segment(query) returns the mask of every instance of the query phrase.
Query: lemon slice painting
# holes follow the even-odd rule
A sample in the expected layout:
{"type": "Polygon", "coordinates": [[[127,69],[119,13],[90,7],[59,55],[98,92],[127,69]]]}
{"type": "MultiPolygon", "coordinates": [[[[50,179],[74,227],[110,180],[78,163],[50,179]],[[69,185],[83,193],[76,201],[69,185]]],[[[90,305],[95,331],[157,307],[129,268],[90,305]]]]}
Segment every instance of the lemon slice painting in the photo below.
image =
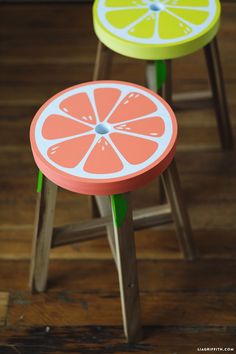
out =
{"type": "Polygon", "coordinates": [[[179,57],[189,54],[201,48],[211,41],[218,31],[220,18],[220,11],[221,9],[219,0],[96,0],[93,8],[94,28],[99,39],[109,48],[121,54],[135,58],[151,60],[168,59],[179,57]]]}

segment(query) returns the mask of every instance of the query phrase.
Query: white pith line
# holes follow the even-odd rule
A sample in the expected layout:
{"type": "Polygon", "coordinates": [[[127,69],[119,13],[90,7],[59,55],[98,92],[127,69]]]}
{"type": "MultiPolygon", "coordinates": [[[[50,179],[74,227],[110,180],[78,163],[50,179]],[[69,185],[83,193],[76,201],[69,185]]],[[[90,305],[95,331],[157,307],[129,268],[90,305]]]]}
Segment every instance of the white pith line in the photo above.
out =
{"type": "Polygon", "coordinates": [[[95,101],[95,99],[94,95],[95,89],[91,90],[90,90],[86,92],[88,96],[88,97],[93,109],[96,121],[96,125],[97,124],[100,122],[99,119],[98,115],[97,108],[95,101]]]}
{"type": "Polygon", "coordinates": [[[126,97],[127,93],[126,92],[122,92],[121,90],[121,94],[117,101],[114,105],[113,107],[107,116],[103,121],[102,123],[106,123],[109,119],[113,113],[125,97],[126,97]]]}
{"type": "Polygon", "coordinates": [[[162,136],[158,137],[157,135],[157,137],[153,136],[153,137],[149,135],[145,135],[137,133],[135,133],[129,130],[130,131],[123,130],[119,130],[121,129],[114,131],[110,133],[110,134],[114,133],[126,135],[135,137],[146,140],[152,141],[158,143],[160,139],[161,141],[162,136]]]}
{"type": "Polygon", "coordinates": [[[136,118],[134,118],[127,120],[114,123],[109,123],[108,121],[109,125],[111,125],[114,129],[115,127],[115,126],[129,123],[142,120],[150,118],[158,117],[158,118],[162,119],[158,114],[158,110],[154,112],[153,113],[142,116],[140,116],[136,118]]]}
{"type": "Polygon", "coordinates": [[[148,7],[147,10],[145,14],[138,19],[122,29],[121,32],[123,32],[125,34],[134,26],[138,24],[144,20],[149,14],[151,11],[148,10],[148,7]]]}
{"type": "Polygon", "coordinates": [[[110,12],[114,12],[122,10],[131,10],[142,9],[146,9],[147,7],[147,5],[135,5],[131,6],[124,7],[118,7],[112,8],[114,7],[108,7],[107,5],[106,9],[110,12]]]}
{"type": "Polygon", "coordinates": [[[160,12],[158,12],[156,16],[156,20],[155,24],[154,33],[152,37],[153,38],[155,38],[159,40],[160,39],[159,32],[159,24],[160,12]]]}
{"type": "MultiPolygon", "coordinates": [[[[114,12],[122,10],[133,10],[147,8],[149,5],[154,4],[157,2],[149,1],[145,3],[147,4],[142,5],[140,4],[135,4],[130,6],[126,6],[116,7],[106,6],[106,9],[111,11],[114,12]]],[[[157,3],[159,2],[162,4],[164,4],[168,3],[169,0],[159,0],[157,3]]]]}
{"type": "Polygon", "coordinates": [[[179,21],[184,23],[193,30],[198,28],[200,26],[196,25],[195,25],[191,23],[186,20],[185,20],[179,16],[175,14],[175,13],[171,11],[166,8],[165,11],[170,15],[178,19],[179,21]]]}
{"type": "Polygon", "coordinates": [[[50,148],[54,145],[62,143],[67,141],[70,140],[85,136],[90,135],[95,135],[95,132],[91,130],[92,131],[89,131],[84,133],[78,134],[72,136],[68,136],[63,138],[55,139],[47,139],[43,138],[48,142],[49,142],[50,146],[49,144],[48,149],[50,148]],[[51,141],[52,144],[50,144],[51,141]]]}
{"type": "Polygon", "coordinates": [[[100,139],[102,137],[100,136],[95,133],[95,137],[92,143],[86,153],[82,159],[78,164],[76,167],[76,169],[81,169],[79,170],[84,171],[84,166],[89,156],[94,148],[100,139]]]}
{"type": "Polygon", "coordinates": [[[112,147],[114,151],[115,151],[117,155],[120,159],[123,165],[123,169],[125,165],[127,168],[127,164],[129,166],[133,166],[133,165],[129,163],[117,148],[116,146],[111,139],[110,136],[107,136],[106,139],[112,147]]]}
{"type": "Polygon", "coordinates": [[[58,108],[60,111],[63,117],[74,121],[78,123],[82,123],[87,126],[93,128],[94,128],[94,124],[90,123],[89,123],[81,118],[76,118],[72,116],[68,113],[60,108],[60,105],[58,108]]]}
{"type": "Polygon", "coordinates": [[[166,8],[171,8],[184,9],[198,11],[202,11],[209,12],[209,8],[205,6],[206,7],[198,6],[195,7],[191,6],[186,6],[170,5],[166,5],[166,8]]]}

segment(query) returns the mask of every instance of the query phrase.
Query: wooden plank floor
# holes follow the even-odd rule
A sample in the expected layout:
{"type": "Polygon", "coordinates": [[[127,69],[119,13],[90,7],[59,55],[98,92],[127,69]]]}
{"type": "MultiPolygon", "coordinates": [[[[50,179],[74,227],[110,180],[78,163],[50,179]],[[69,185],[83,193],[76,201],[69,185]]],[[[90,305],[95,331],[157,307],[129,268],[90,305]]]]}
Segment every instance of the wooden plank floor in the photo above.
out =
{"type": "MultiPolygon", "coordinates": [[[[194,236],[198,250],[198,259],[193,262],[184,262],[180,253],[172,224],[137,233],[136,237],[144,330],[144,340],[137,345],[129,346],[124,342],[117,275],[105,237],[76,247],[63,247],[52,251],[51,258],[48,289],[47,294],[31,296],[27,287],[35,200],[36,172],[29,146],[28,131],[30,122],[38,107],[49,97],[61,89],[80,82],[91,80],[96,46],[96,39],[92,29],[91,6],[75,4],[62,5],[50,4],[2,4],[0,10],[1,15],[0,28],[0,221],[0,354],[55,354],[70,353],[99,354],[149,353],[188,354],[197,353],[197,347],[236,347],[236,152],[220,152],[213,108],[177,112],[180,129],[177,157],[177,161],[194,231],[194,236]]],[[[235,38],[236,4],[224,3],[223,7],[222,22],[219,41],[233,129],[236,138],[236,55],[235,38]]],[[[175,91],[191,91],[208,88],[207,74],[202,51],[174,62],[175,91]]],[[[74,222],[80,218],[87,218],[89,214],[87,197],[59,190],[55,224],[74,222]]],[[[115,55],[112,78],[145,84],[145,63],[115,55]]],[[[134,193],[134,203],[136,207],[144,207],[158,203],[155,181],[148,186],[134,193]]]]}

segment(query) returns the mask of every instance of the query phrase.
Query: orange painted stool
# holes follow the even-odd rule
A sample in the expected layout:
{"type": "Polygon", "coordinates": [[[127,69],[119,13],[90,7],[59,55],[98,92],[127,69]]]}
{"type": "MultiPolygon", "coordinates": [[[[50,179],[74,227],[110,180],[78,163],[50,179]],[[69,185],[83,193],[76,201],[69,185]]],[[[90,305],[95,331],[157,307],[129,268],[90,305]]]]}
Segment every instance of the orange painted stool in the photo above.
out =
{"type": "Polygon", "coordinates": [[[154,226],[174,219],[176,226],[179,243],[187,259],[194,258],[194,251],[189,220],[182,198],[178,175],[174,161],[177,133],[177,125],[175,115],[167,103],[159,96],[148,89],[131,83],[116,81],[97,81],[74,86],[59,93],[46,102],[37,113],[32,122],[30,132],[31,147],[36,164],[43,174],[42,187],[38,194],[31,266],[30,285],[33,291],[43,292],[46,287],[50,248],[101,236],[106,231],[118,272],[124,329],[128,342],[136,342],[140,337],[141,329],[139,291],[137,275],[134,236],[133,230],[145,228],[148,220],[148,226],[154,226]],[[81,222],[73,225],[53,226],[57,186],[81,194],[103,196],[103,213],[102,217],[81,222]],[[163,205],[135,212],[133,218],[131,203],[130,192],[148,183],[158,175],[162,176],[169,202],[163,205]]]}

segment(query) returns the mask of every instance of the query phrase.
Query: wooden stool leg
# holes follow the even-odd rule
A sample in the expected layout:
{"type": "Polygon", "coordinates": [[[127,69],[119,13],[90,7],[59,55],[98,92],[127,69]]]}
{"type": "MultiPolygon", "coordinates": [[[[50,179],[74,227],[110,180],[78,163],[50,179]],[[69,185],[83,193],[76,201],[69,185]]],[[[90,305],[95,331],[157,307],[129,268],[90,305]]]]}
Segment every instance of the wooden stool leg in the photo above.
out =
{"type": "Polygon", "coordinates": [[[141,317],[138,280],[137,273],[137,269],[135,249],[134,233],[133,228],[132,216],[131,197],[129,193],[111,196],[113,220],[115,235],[115,239],[117,255],[117,265],[119,281],[123,322],[125,335],[129,343],[133,343],[141,339],[141,317]]]}
{"type": "Polygon", "coordinates": [[[206,60],[208,68],[209,77],[211,85],[213,96],[217,120],[219,134],[221,141],[222,148],[227,150],[233,148],[233,138],[228,109],[225,90],[224,86],[224,82],[222,70],[217,42],[216,37],[204,48],[206,60]]]}
{"type": "Polygon", "coordinates": [[[186,260],[193,260],[195,257],[195,249],[192,236],[192,232],[187,210],[184,203],[180,181],[178,173],[174,159],[171,164],[166,171],[162,174],[162,178],[168,201],[169,201],[172,211],[173,218],[176,226],[178,240],[182,251],[186,260]]]}
{"type": "Polygon", "coordinates": [[[109,79],[109,75],[111,70],[112,64],[112,51],[108,48],[101,42],[99,40],[97,49],[96,60],[94,69],[93,78],[94,81],[99,80],[109,79]]]}
{"type": "Polygon", "coordinates": [[[94,196],[89,196],[88,199],[89,197],[89,202],[90,214],[93,218],[97,218],[100,217],[100,213],[96,200],[94,196]]]}
{"type": "Polygon", "coordinates": [[[46,287],[48,270],[49,256],[50,252],[53,229],[54,214],[56,201],[57,190],[57,186],[49,180],[44,176],[43,179],[41,192],[38,193],[36,208],[33,242],[31,263],[30,278],[30,287],[32,292],[41,292],[45,291],[46,287]]]}
{"type": "MultiPolygon", "coordinates": [[[[159,90],[158,89],[159,84],[158,83],[158,76],[157,63],[154,61],[149,61],[147,62],[146,71],[146,80],[148,88],[155,92],[158,92],[171,106],[172,102],[172,61],[170,60],[165,60],[166,70],[166,80],[159,90]]],[[[157,186],[159,194],[158,196],[158,200],[160,203],[164,203],[166,199],[165,197],[165,193],[161,178],[157,176],[157,186]]]]}
{"type": "MultiPolygon", "coordinates": [[[[110,199],[108,196],[96,196],[96,198],[95,203],[96,201],[101,215],[103,217],[111,215],[112,211],[111,212],[110,199]]],[[[109,225],[106,227],[108,240],[112,254],[116,264],[117,264],[116,249],[115,242],[114,229],[113,225],[109,225]]]]}

